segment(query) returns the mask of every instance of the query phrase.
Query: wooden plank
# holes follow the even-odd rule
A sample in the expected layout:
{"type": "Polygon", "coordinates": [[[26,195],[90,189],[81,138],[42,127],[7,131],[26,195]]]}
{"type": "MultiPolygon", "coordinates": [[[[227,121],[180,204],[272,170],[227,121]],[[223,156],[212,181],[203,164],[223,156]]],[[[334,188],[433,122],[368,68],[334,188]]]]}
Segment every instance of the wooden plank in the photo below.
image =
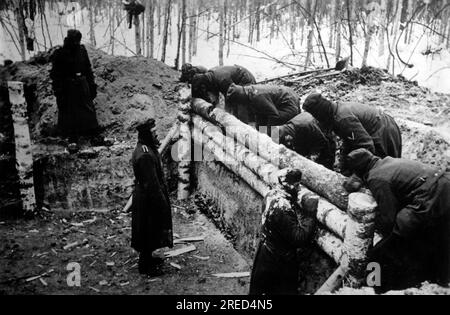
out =
{"type": "Polygon", "coordinates": [[[191,252],[196,250],[196,248],[194,245],[190,245],[176,250],[169,251],[164,253],[164,255],[166,258],[178,256],[186,253],[191,252]]]}
{"type": "Polygon", "coordinates": [[[212,276],[220,278],[237,278],[250,277],[250,272],[233,272],[229,273],[217,273],[212,275],[212,276]]]}
{"type": "Polygon", "coordinates": [[[27,104],[24,95],[24,85],[22,82],[8,81],[8,87],[15,138],[16,167],[18,172],[20,192],[22,203],[22,207],[26,215],[27,214],[34,213],[36,209],[36,201],[33,176],[33,161],[31,140],[28,122],[27,104]]]}

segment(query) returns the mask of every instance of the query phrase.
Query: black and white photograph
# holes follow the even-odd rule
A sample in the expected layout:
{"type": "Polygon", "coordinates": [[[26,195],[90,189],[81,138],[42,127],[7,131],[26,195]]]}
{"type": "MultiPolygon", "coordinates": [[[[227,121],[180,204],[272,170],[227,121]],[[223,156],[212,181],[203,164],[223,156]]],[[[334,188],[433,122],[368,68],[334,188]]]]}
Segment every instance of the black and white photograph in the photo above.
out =
{"type": "Polygon", "coordinates": [[[170,297],[150,300],[172,311],[274,311],[288,305],[298,305],[300,296],[450,295],[450,0],[0,0],[0,296],[61,295],[129,295],[170,297]]]}

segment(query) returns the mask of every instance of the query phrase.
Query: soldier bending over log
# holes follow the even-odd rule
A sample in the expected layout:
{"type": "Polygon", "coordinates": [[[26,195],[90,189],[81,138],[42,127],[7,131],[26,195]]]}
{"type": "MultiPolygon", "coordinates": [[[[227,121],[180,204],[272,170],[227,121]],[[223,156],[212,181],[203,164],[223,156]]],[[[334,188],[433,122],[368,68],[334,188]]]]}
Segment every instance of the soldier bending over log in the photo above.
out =
{"type": "Polygon", "coordinates": [[[187,63],[182,66],[181,71],[181,76],[179,80],[181,82],[192,84],[193,77],[197,74],[202,74],[207,73],[208,69],[202,66],[194,66],[191,64],[187,63]]]}
{"type": "Polygon", "coordinates": [[[301,112],[300,105],[300,99],[294,90],[287,87],[270,85],[252,85],[244,86],[231,84],[226,97],[227,104],[233,104],[237,111],[236,117],[245,123],[256,122],[256,127],[259,128],[263,126],[271,127],[272,126],[280,126],[286,123],[301,112]]]}
{"type": "Polygon", "coordinates": [[[376,226],[384,238],[372,251],[370,261],[380,262],[382,270],[382,291],[408,288],[417,285],[426,280],[436,282],[445,286],[449,286],[450,263],[449,259],[450,245],[450,172],[437,169],[416,161],[387,157],[383,159],[375,156],[366,149],[360,149],[350,153],[348,157],[348,164],[355,173],[364,180],[377,202],[379,211],[376,226]]]}
{"type": "Polygon", "coordinates": [[[312,93],[306,100],[303,106],[304,110],[310,113],[326,128],[330,128],[342,139],[343,143],[341,163],[341,172],[346,175],[349,175],[345,157],[352,151],[361,148],[365,148],[377,156],[383,158],[388,156],[400,159],[402,150],[402,141],[400,129],[393,118],[375,107],[364,104],[354,103],[334,103],[326,99],[319,93],[312,93]]]}
{"type": "Polygon", "coordinates": [[[299,154],[306,157],[317,154],[316,162],[332,170],[335,162],[336,142],[335,137],[333,133],[329,131],[327,132],[322,129],[318,121],[310,114],[306,112],[304,112],[291,119],[287,124],[280,126],[279,131],[280,143],[293,150],[299,154]]]}
{"type": "MultiPolygon", "coordinates": [[[[233,66],[229,66],[217,67],[210,70],[203,74],[198,74],[193,77],[192,82],[192,98],[200,98],[216,106],[218,105],[221,92],[225,97],[229,87],[232,83],[245,86],[251,84],[255,84],[256,80],[250,71],[240,66],[237,65],[233,66]]],[[[236,115],[236,108],[226,103],[224,109],[228,112],[236,115]]]]}

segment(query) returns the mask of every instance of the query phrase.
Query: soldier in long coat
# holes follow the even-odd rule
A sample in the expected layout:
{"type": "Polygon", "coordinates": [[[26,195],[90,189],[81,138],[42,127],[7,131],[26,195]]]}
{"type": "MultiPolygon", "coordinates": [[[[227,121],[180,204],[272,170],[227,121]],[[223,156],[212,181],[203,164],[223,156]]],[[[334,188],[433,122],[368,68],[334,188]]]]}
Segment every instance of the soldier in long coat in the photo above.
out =
{"type": "Polygon", "coordinates": [[[375,156],[366,149],[359,149],[350,153],[348,157],[350,167],[367,185],[377,202],[379,211],[376,222],[376,227],[384,238],[372,251],[371,261],[380,262],[384,275],[382,279],[382,290],[402,289],[416,285],[426,280],[439,283],[448,287],[450,280],[450,263],[449,259],[450,247],[450,172],[426,165],[417,161],[387,157],[383,159],[375,156]]]}
{"type": "Polygon", "coordinates": [[[135,176],[135,189],[133,194],[132,215],[132,233],[131,246],[140,253],[139,260],[139,269],[140,273],[153,275],[158,272],[158,266],[161,261],[152,255],[153,251],[160,248],[173,246],[172,218],[171,207],[168,190],[163,173],[161,159],[157,149],[157,140],[153,130],[155,126],[155,121],[151,119],[143,120],[136,123],[138,132],[138,142],[132,156],[132,164],[135,176]]]}
{"type": "Polygon", "coordinates": [[[89,57],[85,47],[80,44],[82,34],[77,30],[69,30],[63,46],[55,51],[52,57],[52,67],[50,75],[52,80],[53,90],[57,100],[58,112],[58,127],[62,135],[69,138],[70,142],[77,142],[79,136],[97,136],[99,132],[99,127],[93,101],[97,94],[97,86],[95,82],[89,57]]]}
{"type": "Polygon", "coordinates": [[[343,142],[341,164],[341,172],[346,173],[348,168],[345,162],[345,157],[352,151],[361,148],[365,148],[377,156],[383,158],[388,156],[400,159],[402,151],[402,144],[401,131],[393,118],[379,109],[375,107],[359,103],[334,103],[328,100],[318,93],[312,93],[306,100],[303,106],[304,110],[310,113],[326,128],[333,130],[337,136],[339,136],[343,142]]]}

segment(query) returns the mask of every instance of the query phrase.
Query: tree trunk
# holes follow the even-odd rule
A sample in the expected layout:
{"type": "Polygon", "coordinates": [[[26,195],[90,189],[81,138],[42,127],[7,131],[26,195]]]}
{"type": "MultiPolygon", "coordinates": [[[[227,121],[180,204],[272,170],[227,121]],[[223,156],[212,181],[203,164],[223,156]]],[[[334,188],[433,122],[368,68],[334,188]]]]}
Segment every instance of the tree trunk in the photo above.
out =
{"type": "Polygon", "coordinates": [[[155,5],[155,1],[153,0],[147,0],[147,7],[146,11],[147,17],[147,28],[146,37],[147,35],[146,43],[147,57],[150,58],[154,58],[154,19],[155,5]]]}
{"type": "Polygon", "coordinates": [[[162,49],[162,54],[161,61],[165,63],[166,57],[167,44],[168,40],[169,24],[170,19],[171,9],[172,0],[168,0],[166,5],[165,16],[164,25],[162,49]]]}
{"type": "Polygon", "coordinates": [[[383,56],[385,53],[385,45],[386,33],[385,35],[387,24],[388,19],[387,12],[387,0],[381,0],[380,9],[380,24],[379,45],[379,57],[383,56]]]}
{"type": "MultiPolygon", "coordinates": [[[[397,6],[395,18],[393,25],[394,29],[393,36],[391,39],[390,43],[387,44],[390,45],[390,51],[394,51],[397,43],[399,30],[400,30],[401,17],[403,6],[403,1],[399,0],[397,3],[397,6]]],[[[389,69],[391,61],[391,57],[392,59],[392,75],[395,75],[395,58],[394,58],[389,54],[387,66],[387,69],[389,69]]]]}
{"type": "Polygon", "coordinates": [[[157,5],[157,13],[158,31],[158,36],[161,36],[162,26],[162,17],[163,9],[162,11],[163,2],[161,1],[156,1],[157,5]]]}
{"type": "Polygon", "coordinates": [[[329,37],[328,44],[331,49],[333,46],[333,36],[335,33],[336,28],[337,16],[336,12],[337,2],[336,0],[331,0],[330,21],[329,37]]]}
{"type": "MultiPolygon", "coordinates": [[[[89,31],[90,43],[94,48],[96,45],[95,33],[94,22],[94,11],[92,5],[93,0],[90,0],[89,3],[88,13],[89,17],[89,31]]],[[[109,27],[112,27],[111,19],[112,20],[111,8],[108,8],[109,22],[109,27]]]]}
{"type": "Polygon", "coordinates": [[[352,0],[346,0],[347,6],[347,17],[349,34],[349,38],[350,58],[350,63],[353,67],[353,32],[352,27],[353,19],[353,15],[351,10],[352,6],[352,0]]]}
{"type": "Polygon", "coordinates": [[[182,64],[185,64],[186,62],[186,42],[187,38],[186,36],[187,16],[187,0],[182,0],[182,41],[181,48],[182,64]]]}
{"type": "Polygon", "coordinates": [[[308,37],[307,49],[307,53],[305,63],[304,70],[307,70],[309,65],[311,62],[311,58],[314,52],[313,49],[314,28],[314,19],[316,12],[316,7],[317,5],[316,0],[311,0],[311,6],[309,11],[310,13],[308,26],[309,30],[308,37]]]}
{"type": "Polygon", "coordinates": [[[224,52],[224,40],[225,16],[224,18],[225,14],[227,0],[224,0],[224,1],[223,5],[220,5],[219,12],[219,28],[220,26],[219,35],[219,66],[223,66],[224,64],[224,58],[223,60],[224,52]]]}
{"type": "Polygon", "coordinates": [[[185,62],[185,52],[186,38],[185,34],[186,20],[186,0],[182,0],[181,8],[179,14],[178,28],[179,32],[178,34],[177,55],[175,61],[175,69],[179,69],[180,57],[181,54],[182,56],[182,64],[186,63],[185,62]]]}
{"type": "Polygon", "coordinates": [[[341,42],[342,22],[342,16],[343,12],[340,0],[336,0],[336,24],[337,22],[336,29],[336,61],[337,63],[340,59],[341,55],[341,42]]]}
{"type": "Polygon", "coordinates": [[[142,56],[141,39],[140,18],[140,15],[135,15],[134,17],[135,35],[136,51],[136,55],[140,56],[141,54],[142,56]]]}
{"type": "Polygon", "coordinates": [[[20,51],[21,57],[23,61],[26,60],[26,55],[25,34],[25,23],[23,15],[23,5],[21,1],[17,0],[15,0],[14,3],[14,14],[17,22],[19,41],[20,51]]]}
{"type": "Polygon", "coordinates": [[[195,34],[195,28],[194,30],[195,24],[195,16],[194,18],[195,13],[195,9],[191,3],[192,7],[190,8],[189,27],[189,36],[188,55],[188,61],[191,62],[192,60],[193,52],[194,48],[194,44],[195,38],[194,40],[195,34]]]}
{"type": "Polygon", "coordinates": [[[366,23],[365,42],[365,46],[363,55],[362,66],[360,67],[366,67],[367,65],[367,61],[369,53],[371,40],[373,35],[375,31],[375,25],[374,23],[376,11],[374,9],[370,8],[365,12],[367,12],[366,19],[367,19],[366,23]]]}
{"type": "Polygon", "coordinates": [[[292,3],[289,7],[289,15],[290,37],[290,41],[291,49],[294,50],[295,50],[295,33],[296,29],[295,14],[295,3],[292,3]]]}

